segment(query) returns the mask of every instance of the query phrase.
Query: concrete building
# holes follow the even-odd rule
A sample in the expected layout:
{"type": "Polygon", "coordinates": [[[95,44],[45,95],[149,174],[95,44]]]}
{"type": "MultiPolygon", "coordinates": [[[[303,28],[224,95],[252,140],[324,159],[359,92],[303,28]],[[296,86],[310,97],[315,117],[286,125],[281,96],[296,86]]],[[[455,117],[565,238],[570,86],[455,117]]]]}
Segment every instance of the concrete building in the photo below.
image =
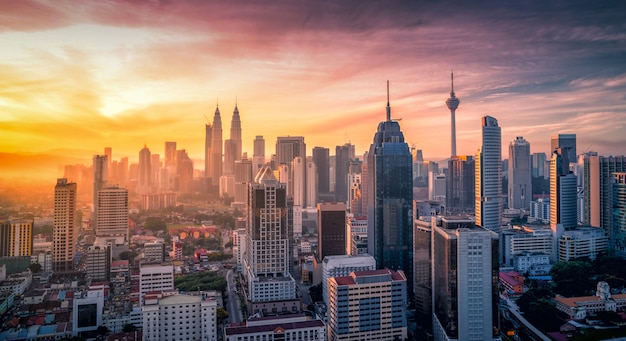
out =
{"type": "Polygon", "coordinates": [[[316,319],[312,319],[303,314],[289,314],[287,315],[282,315],[263,317],[251,317],[247,321],[240,323],[233,323],[226,326],[224,330],[224,341],[294,341],[311,341],[326,340],[325,324],[320,320],[316,319]]]}
{"type": "Polygon", "coordinates": [[[432,245],[431,239],[432,237],[432,219],[437,219],[434,217],[425,217],[422,219],[414,218],[414,249],[413,253],[414,257],[413,265],[414,277],[413,283],[407,283],[413,285],[414,297],[416,312],[421,319],[432,319],[432,277],[431,255],[432,245]]]}
{"type": "Polygon", "coordinates": [[[31,256],[33,248],[33,221],[19,220],[9,220],[7,221],[0,221],[0,257],[31,256]]]}
{"type": "Polygon", "coordinates": [[[86,260],[85,262],[87,275],[89,275],[93,281],[109,281],[110,277],[111,261],[111,248],[107,245],[95,245],[87,248],[86,253],[86,260]]]}
{"type": "Polygon", "coordinates": [[[321,147],[314,147],[312,151],[312,161],[316,164],[317,175],[318,191],[319,193],[328,194],[330,181],[329,180],[329,149],[321,147]]]}
{"type": "Polygon", "coordinates": [[[522,209],[529,210],[532,197],[532,173],[530,157],[530,145],[523,137],[519,136],[509,144],[509,154],[508,167],[509,171],[508,182],[508,208],[513,209],[522,209]]]}
{"type": "Polygon", "coordinates": [[[340,255],[344,255],[348,254],[347,249],[348,239],[350,235],[347,230],[346,219],[346,207],[345,203],[319,203],[317,206],[318,220],[318,227],[317,231],[318,239],[318,259],[321,260],[327,256],[340,255]]]}
{"type": "Polygon", "coordinates": [[[565,297],[558,295],[554,299],[556,303],[556,309],[564,313],[572,319],[581,320],[585,319],[588,315],[597,314],[598,312],[609,311],[615,312],[622,311],[626,308],[626,294],[621,294],[611,295],[610,288],[606,282],[598,282],[595,296],[571,297],[565,297]]]}
{"type": "Polygon", "coordinates": [[[432,251],[433,267],[432,273],[433,303],[433,328],[434,340],[499,340],[498,327],[499,322],[498,315],[498,280],[499,266],[493,260],[498,258],[498,234],[476,225],[471,219],[455,217],[443,217],[440,223],[433,225],[432,251]]]}
{"type": "Polygon", "coordinates": [[[216,313],[217,303],[214,297],[205,295],[195,296],[179,294],[161,298],[153,297],[146,297],[146,303],[142,306],[143,320],[143,340],[148,341],[167,341],[171,340],[206,341],[217,341],[217,318],[216,313]]]}
{"type": "Polygon", "coordinates": [[[160,192],[158,193],[153,193],[143,194],[141,197],[141,210],[160,210],[169,207],[176,207],[177,194],[174,192],[160,192]]]}
{"type": "Polygon", "coordinates": [[[265,165],[265,141],[263,136],[256,136],[253,142],[253,156],[252,160],[253,166],[253,178],[259,170],[265,165]]]}
{"type": "Polygon", "coordinates": [[[67,179],[62,178],[57,180],[54,196],[53,248],[53,263],[54,271],[59,272],[63,272],[72,271],[74,268],[73,264],[77,241],[78,229],[75,225],[75,220],[77,192],[77,187],[76,183],[68,183],[67,179]]]}
{"type": "Polygon", "coordinates": [[[111,161],[107,155],[94,155],[92,160],[93,174],[92,203],[92,215],[94,226],[97,221],[97,214],[96,210],[97,196],[98,192],[107,186],[109,171],[108,167],[111,161]]]}
{"type": "Polygon", "coordinates": [[[336,146],[335,161],[335,200],[340,203],[347,204],[348,186],[347,178],[350,161],[355,158],[355,146],[350,143],[347,143],[341,146],[336,146]]]}
{"type": "Polygon", "coordinates": [[[555,134],[551,136],[551,152],[559,148],[567,151],[567,159],[571,162],[575,162],[577,157],[576,142],[576,134],[555,134]]]}
{"type": "Polygon", "coordinates": [[[407,280],[402,271],[395,271],[387,269],[352,272],[349,276],[331,277],[328,281],[328,321],[327,328],[328,340],[334,341],[345,340],[403,340],[407,338],[407,330],[406,307],[408,303],[407,298],[407,280]]]}
{"type": "Polygon", "coordinates": [[[534,223],[549,224],[550,220],[550,199],[545,199],[540,198],[535,201],[531,201],[530,206],[530,211],[529,215],[527,219],[528,223],[534,223]]]}
{"type": "Polygon", "coordinates": [[[557,241],[558,251],[558,261],[566,261],[576,259],[576,258],[587,257],[594,260],[598,254],[608,252],[609,248],[609,238],[604,230],[592,227],[579,227],[578,229],[565,231],[563,233],[557,241]]]}
{"type": "Polygon", "coordinates": [[[129,240],[129,207],[128,190],[114,186],[102,189],[98,192],[96,204],[96,210],[98,218],[95,227],[97,240],[102,241],[100,244],[105,244],[109,243],[114,245],[122,245],[129,240]]]}
{"type": "Polygon", "coordinates": [[[546,169],[546,154],[542,152],[543,153],[535,153],[531,154],[531,161],[532,177],[548,178],[549,174],[549,169],[546,169]]]}
{"type": "MultiPolygon", "coordinates": [[[[165,247],[163,243],[154,241],[156,242],[146,243],[144,244],[143,255],[143,263],[156,263],[160,264],[166,261],[165,252],[165,247]]],[[[169,260],[169,257],[166,258],[169,260]]]]}
{"type": "MultiPolygon", "coordinates": [[[[294,197],[294,205],[298,206],[295,200],[295,193],[298,192],[302,193],[302,201],[306,196],[305,190],[306,168],[304,165],[297,170],[297,178],[302,180],[298,185],[303,187],[296,190],[294,187],[294,172],[292,166],[294,159],[299,156],[303,163],[306,161],[306,145],[302,136],[287,136],[285,137],[277,137],[276,148],[276,167],[280,167],[282,165],[286,165],[288,168],[288,178],[286,183],[287,185],[287,195],[294,197]]],[[[302,206],[306,207],[308,203],[303,202],[302,206]]],[[[281,177],[281,182],[284,182],[281,177]]]]}
{"type": "Polygon", "coordinates": [[[73,306],[72,312],[73,332],[73,336],[79,336],[84,332],[94,331],[97,330],[98,326],[102,325],[102,317],[104,305],[104,290],[90,290],[82,297],[75,297],[72,302],[73,306]]]}
{"type": "Polygon", "coordinates": [[[453,156],[448,162],[448,174],[446,178],[446,211],[450,213],[468,213],[473,214],[475,202],[475,171],[474,158],[471,156],[453,156]]]}
{"type": "Polygon", "coordinates": [[[328,256],[323,259],[322,264],[322,290],[324,302],[328,305],[328,278],[337,277],[348,276],[351,272],[358,271],[376,270],[376,262],[373,256],[367,255],[360,255],[356,256],[348,255],[337,255],[335,256],[328,256]]]}
{"type": "Polygon", "coordinates": [[[610,243],[610,248],[617,256],[626,257],[626,173],[620,172],[612,174],[611,189],[611,217],[610,243]]]}
{"type": "Polygon", "coordinates": [[[257,174],[253,170],[253,161],[245,157],[240,157],[240,160],[236,160],[234,163],[234,202],[237,203],[245,204],[247,200],[248,186],[252,181],[255,174],[257,174]]]}
{"type": "Polygon", "coordinates": [[[598,156],[597,153],[590,152],[582,155],[583,163],[583,172],[582,176],[583,180],[583,225],[603,228],[608,234],[611,229],[611,186],[612,174],[622,172],[626,172],[626,157],[622,156],[598,156]]]}
{"type": "Polygon", "coordinates": [[[476,156],[475,163],[475,213],[477,225],[493,231],[499,231],[502,218],[502,205],[501,198],[502,188],[501,137],[501,129],[498,125],[497,119],[489,116],[482,117],[482,145],[476,156]]]}
{"type": "Polygon", "coordinates": [[[560,236],[556,230],[556,225],[561,225],[563,229],[574,229],[577,225],[577,209],[576,205],[577,197],[577,180],[576,176],[569,168],[570,161],[568,158],[569,151],[560,148],[555,150],[552,155],[550,169],[550,224],[556,232],[554,237],[559,238],[560,236]]]}
{"type": "Polygon", "coordinates": [[[437,201],[442,203],[446,202],[446,174],[436,174],[433,172],[429,172],[428,190],[429,196],[429,200],[437,201]]]}
{"type": "Polygon", "coordinates": [[[347,228],[349,234],[347,240],[347,254],[352,255],[368,254],[367,243],[367,226],[368,222],[366,217],[363,216],[359,217],[352,216],[347,218],[347,228]]]}
{"type": "Polygon", "coordinates": [[[139,274],[139,282],[140,304],[142,306],[147,292],[165,292],[174,290],[174,268],[172,264],[166,263],[161,264],[141,264],[139,274]]]}
{"type": "Polygon", "coordinates": [[[538,253],[552,255],[554,246],[552,230],[547,226],[540,226],[525,225],[521,226],[515,226],[511,229],[501,231],[500,238],[499,262],[504,266],[509,267],[514,265],[514,260],[516,256],[526,253],[538,253]]]}
{"type": "Polygon", "coordinates": [[[318,202],[318,192],[317,181],[318,181],[316,165],[312,160],[311,162],[311,157],[309,157],[306,163],[306,172],[307,176],[306,181],[306,202],[308,203],[308,207],[315,207],[318,202]]]}

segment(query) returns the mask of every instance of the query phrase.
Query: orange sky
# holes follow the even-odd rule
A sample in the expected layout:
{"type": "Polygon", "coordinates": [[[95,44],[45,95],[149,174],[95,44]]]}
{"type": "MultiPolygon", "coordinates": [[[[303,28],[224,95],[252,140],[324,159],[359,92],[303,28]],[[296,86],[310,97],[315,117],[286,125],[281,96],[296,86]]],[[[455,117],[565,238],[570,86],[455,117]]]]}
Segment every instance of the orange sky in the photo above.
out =
{"type": "Polygon", "coordinates": [[[176,141],[179,149],[186,149],[192,158],[201,159],[203,154],[205,114],[211,120],[218,100],[226,139],[236,98],[242,121],[244,151],[250,152],[255,135],[265,136],[268,157],[273,151],[277,136],[303,135],[310,151],[315,145],[333,148],[348,141],[356,145],[357,155],[368,149],[378,122],[385,118],[386,80],[390,79],[392,116],[401,119],[401,127],[409,144],[423,150],[426,159],[444,158],[450,154],[450,118],[445,102],[450,90],[450,69],[455,69],[455,90],[462,103],[457,111],[457,153],[474,154],[479,146],[480,116],[496,116],[502,128],[503,158],[508,156],[507,144],[519,135],[531,142],[531,152],[548,152],[551,133],[577,133],[579,151],[594,150],[604,154],[624,154],[626,113],[626,32],[623,3],[617,1],[587,9],[583,1],[563,7],[511,7],[495,1],[478,8],[452,1],[439,4],[399,1],[239,1],[173,1],[130,2],[18,1],[3,4],[0,19],[0,152],[62,155],[87,159],[112,146],[114,160],[126,155],[135,161],[145,142],[152,152],[163,155],[164,141],[176,141]],[[587,16],[574,15],[583,9],[587,16]]]}

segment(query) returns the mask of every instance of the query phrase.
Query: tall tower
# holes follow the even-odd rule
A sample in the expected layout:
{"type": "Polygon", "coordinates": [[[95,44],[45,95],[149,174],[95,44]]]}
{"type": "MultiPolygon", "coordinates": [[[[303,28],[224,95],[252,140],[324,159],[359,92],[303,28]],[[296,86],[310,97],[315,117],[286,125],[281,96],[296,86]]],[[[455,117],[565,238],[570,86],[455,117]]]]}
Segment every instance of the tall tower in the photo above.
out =
{"type": "Polygon", "coordinates": [[[475,172],[474,157],[469,155],[461,156],[453,156],[448,162],[448,171],[446,189],[446,212],[451,213],[474,213],[475,197],[475,172]]]}
{"type": "Polygon", "coordinates": [[[551,152],[559,148],[563,148],[563,150],[568,149],[568,158],[569,162],[575,162],[577,158],[576,143],[576,134],[555,134],[551,136],[551,152]]]}
{"type": "Polygon", "coordinates": [[[575,174],[569,170],[568,148],[557,148],[552,155],[550,167],[550,224],[554,231],[558,224],[562,225],[563,229],[574,229],[577,225],[577,208],[576,204],[577,198],[577,178],[575,174]]]}
{"type": "MultiPolygon", "coordinates": [[[[206,125],[205,123],[205,155],[204,153],[205,161],[205,165],[204,163],[205,169],[204,174],[205,178],[209,178],[211,175],[211,156],[212,132],[212,128],[211,124],[207,123],[206,125]]],[[[167,160],[166,162],[166,167],[167,165],[167,160]]],[[[167,153],[167,149],[166,152],[167,153]]]]}
{"type": "MultiPolygon", "coordinates": [[[[303,163],[306,161],[306,145],[302,136],[288,136],[284,137],[277,137],[276,148],[276,166],[287,165],[289,168],[289,178],[287,184],[287,194],[293,196],[296,191],[294,185],[294,180],[292,164],[296,157],[300,157],[303,163]]],[[[300,190],[303,194],[303,198],[306,198],[305,186],[306,186],[304,179],[306,179],[306,167],[302,166],[298,171],[300,172],[298,178],[303,180],[299,184],[303,188],[300,190]]],[[[306,206],[306,201],[301,206],[306,206]]]]}
{"type": "Polygon", "coordinates": [[[73,263],[78,231],[75,226],[75,219],[77,192],[77,187],[76,183],[68,183],[67,179],[63,178],[57,180],[55,188],[54,199],[53,239],[53,269],[57,272],[73,271],[73,263]]]}
{"type": "Polygon", "coordinates": [[[498,329],[498,294],[498,262],[494,262],[498,257],[498,234],[475,225],[473,221],[454,217],[443,217],[439,225],[433,218],[432,231],[432,290],[433,328],[434,340],[499,340],[498,329]]]}
{"type": "MultiPolygon", "coordinates": [[[[617,173],[626,172],[626,156],[599,156],[594,152],[584,153],[582,157],[584,168],[582,175],[583,189],[583,221],[584,225],[603,228],[609,234],[611,223],[611,181],[613,178],[612,174],[617,173]]],[[[578,176],[582,176],[579,172],[578,176]]]]}
{"type": "Polygon", "coordinates": [[[151,163],[152,163],[150,150],[144,145],[144,148],[141,149],[139,153],[139,171],[137,187],[137,193],[141,194],[151,193],[152,180],[152,176],[151,163]]]}
{"type": "Polygon", "coordinates": [[[167,183],[162,186],[164,189],[173,190],[175,186],[174,180],[176,176],[176,142],[165,142],[165,158],[164,167],[166,170],[166,176],[161,176],[166,179],[162,180],[167,183]]]}
{"type": "Polygon", "coordinates": [[[335,199],[337,202],[346,203],[348,191],[347,180],[349,164],[355,157],[355,146],[349,143],[347,143],[342,146],[336,146],[335,161],[335,199]]]}
{"type": "Polygon", "coordinates": [[[253,165],[253,177],[261,168],[261,167],[265,165],[265,141],[263,136],[256,136],[253,142],[253,157],[252,161],[253,165]]]}
{"type": "Polygon", "coordinates": [[[322,147],[314,147],[312,151],[312,159],[316,166],[317,172],[318,192],[324,194],[329,193],[329,149],[322,147]]]}
{"type": "Polygon", "coordinates": [[[287,221],[288,209],[285,185],[275,178],[270,167],[264,166],[255,177],[255,182],[249,185],[246,239],[244,257],[244,273],[246,277],[248,298],[252,305],[252,313],[256,312],[255,306],[269,301],[290,300],[295,299],[296,289],[295,281],[289,271],[290,266],[289,257],[290,250],[287,221]]]}
{"type": "Polygon", "coordinates": [[[451,71],[451,87],[450,98],[446,99],[446,104],[449,109],[451,113],[451,157],[456,156],[456,138],[455,117],[455,111],[458,107],[461,101],[455,96],[454,87],[453,77],[453,73],[451,71]]]}
{"type": "Polygon", "coordinates": [[[230,134],[230,138],[234,143],[234,149],[235,161],[241,160],[242,156],[242,133],[241,122],[238,107],[236,103],[234,110],[231,122],[230,134]]]}
{"type": "MultiPolygon", "coordinates": [[[[398,122],[391,119],[391,111],[389,103],[389,85],[387,82],[387,97],[386,120],[379,123],[377,131],[374,136],[368,155],[367,188],[368,202],[368,252],[376,258],[377,268],[388,268],[394,270],[404,270],[407,277],[408,283],[413,283],[413,233],[412,210],[412,157],[398,122]]],[[[412,285],[408,287],[412,296],[412,285]]]]}
{"type": "Polygon", "coordinates": [[[7,221],[0,221],[0,257],[31,256],[33,245],[33,221],[21,220],[9,220],[7,221]]]}
{"type": "Polygon", "coordinates": [[[621,257],[626,256],[626,172],[617,172],[612,174],[611,189],[611,216],[610,249],[617,255],[621,257]]]}
{"type": "Polygon", "coordinates": [[[212,129],[211,151],[210,164],[210,170],[211,168],[210,176],[212,180],[212,185],[219,185],[219,180],[222,174],[222,125],[219,107],[216,107],[216,110],[214,114],[212,129]]]}
{"type": "Polygon", "coordinates": [[[95,228],[97,237],[108,241],[101,244],[107,244],[109,239],[115,239],[113,246],[123,244],[129,240],[129,207],[128,190],[115,186],[103,189],[98,192],[97,210],[98,220],[95,228]]]}
{"type": "Polygon", "coordinates": [[[475,208],[476,224],[493,231],[498,231],[500,228],[502,208],[501,198],[502,188],[501,180],[502,176],[501,149],[501,129],[498,125],[498,121],[494,117],[488,116],[482,117],[482,145],[476,156],[475,163],[475,208]]]}
{"type": "Polygon", "coordinates": [[[514,209],[530,209],[530,205],[532,194],[532,175],[530,151],[530,144],[522,137],[516,137],[516,139],[509,144],[509,162],[508,203],[508,207],[514,209]]]}
{"type": "Polygon", "coordinates": [[[93,184],[92,203],[93,219],[94,225],[97,221],[97,215],[96,211],[97,197],[98,191],[106,187],[107,183],[108,175],[108,157],[105,155],[93,155],[93,184]]]}

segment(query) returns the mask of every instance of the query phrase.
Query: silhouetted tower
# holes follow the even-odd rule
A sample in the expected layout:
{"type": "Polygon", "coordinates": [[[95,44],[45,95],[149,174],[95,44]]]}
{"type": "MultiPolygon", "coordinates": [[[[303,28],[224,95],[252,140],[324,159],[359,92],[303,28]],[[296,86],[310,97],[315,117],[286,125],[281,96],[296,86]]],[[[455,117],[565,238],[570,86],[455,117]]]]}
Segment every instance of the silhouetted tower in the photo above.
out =
{"type": "Polygon", "coordinates": [[[455,96],[454,89],[453,74],[451,71],[451,87],[450,98],[446,99],[446,104],[449,109],[451,113],[451,156],[456,156],[456,138],[455,117],[455,111],[458,107],[461,101],[455,96]]]}

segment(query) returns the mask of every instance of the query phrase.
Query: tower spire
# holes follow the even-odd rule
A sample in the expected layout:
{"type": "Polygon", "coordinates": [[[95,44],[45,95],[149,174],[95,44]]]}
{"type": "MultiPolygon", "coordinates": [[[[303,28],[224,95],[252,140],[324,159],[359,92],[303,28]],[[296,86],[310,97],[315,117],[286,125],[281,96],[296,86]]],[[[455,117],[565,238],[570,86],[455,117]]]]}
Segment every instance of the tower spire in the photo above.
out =
{"type": "Polygon", "coordinates": [[[454,97],[454,83],[453,74],[453,70],[451,70],[451,97],[454,97]]]}
{"type": "Polygon", "coordinates": [[[453,72],[451,69],[451,87],[450,98],[446,99],[446,104],[450,111],[451,115],[451,156],[457,156],[456,147],[456,138],[455,115],[455,111],[458,107],[461,101],[455,96],[454,89],[454,83],[453,72]]]}
{"type": "Polygon", "coordinates": [[[387,102],[386,113],[386,117],[387,121],[391,121],[390,107],[389,92],[389,80],[387,80],[387,102]]]}

